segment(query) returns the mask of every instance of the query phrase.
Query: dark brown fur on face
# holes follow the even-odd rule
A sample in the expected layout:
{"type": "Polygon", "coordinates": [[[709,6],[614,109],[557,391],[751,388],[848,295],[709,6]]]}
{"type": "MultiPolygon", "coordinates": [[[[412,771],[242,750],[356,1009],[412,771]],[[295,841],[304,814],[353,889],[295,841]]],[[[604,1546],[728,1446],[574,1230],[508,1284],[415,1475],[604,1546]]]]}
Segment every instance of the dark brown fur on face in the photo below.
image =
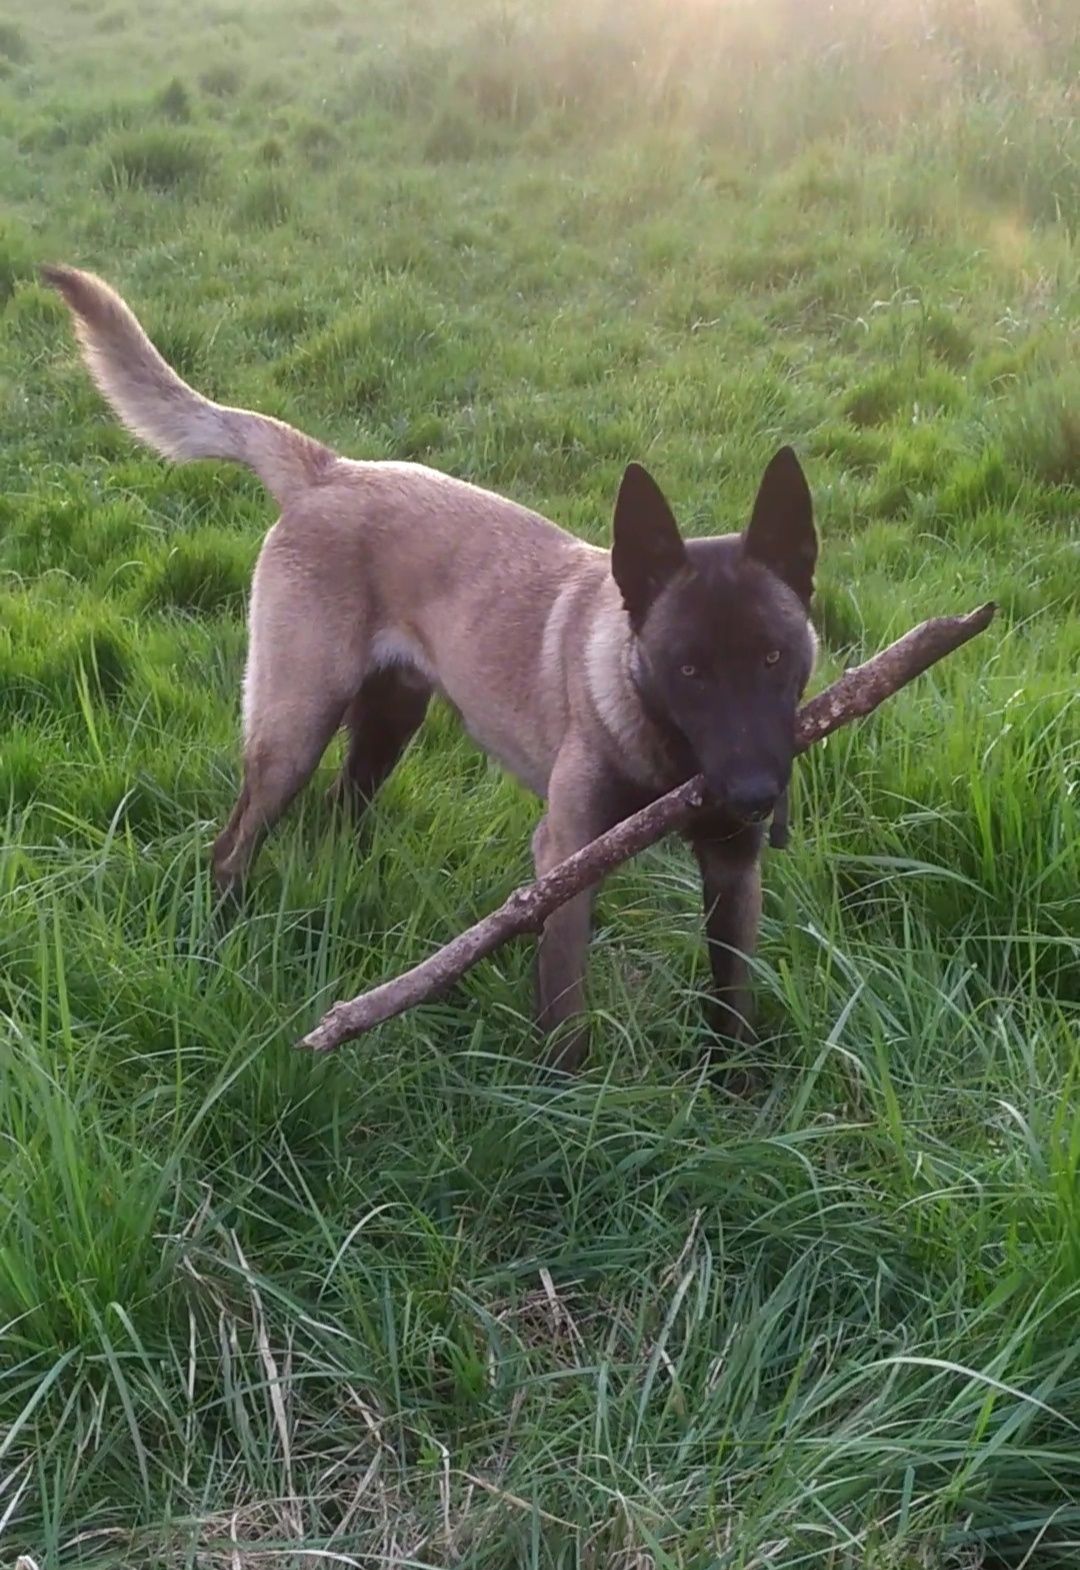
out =
{"type": "MultiPolygon", "coordinates": [[[[215,878],[223,891],[241,883],[262,840],[314,771],[334,732],[346,726],[350,743],[335,795],[366,808],[422,722],[433,692],[454,705],[472,737],[547,803],[532,843],[538,875],[694,772],[704,772],[714,799],[690,835],[703,876],[717,1030],[736,1039],[747,1029],[746,958],[755,942],[760,907],[760,852],[769,813],[785,819],[795,708],[813,664],[815,644],[807,615],[817,548],[806,482],[790,448],[769,464],[746,533],[684,543],[662,493],[643,469],[631,464],[619,492],[611,554],[577,540],[534,512],[418,464],[352,462],[273,418],[213,403],[185,384],[157,353],[129,308],[107,284],[85,272],[58,266],[43,273],[72,310],[84,357],[98,386],[126,426],[172,459],[226,458],[254,469],[282,508],[260,554],[252,583],[249,650],[244,685],[244,779],[239,799],[212,852],[215,878]]],[[[592,897],[582,894],[548,919],[537,952],[537,1013],[563,1067],[576,1067],[585,1046],[581,1016],[592,897]]]]}

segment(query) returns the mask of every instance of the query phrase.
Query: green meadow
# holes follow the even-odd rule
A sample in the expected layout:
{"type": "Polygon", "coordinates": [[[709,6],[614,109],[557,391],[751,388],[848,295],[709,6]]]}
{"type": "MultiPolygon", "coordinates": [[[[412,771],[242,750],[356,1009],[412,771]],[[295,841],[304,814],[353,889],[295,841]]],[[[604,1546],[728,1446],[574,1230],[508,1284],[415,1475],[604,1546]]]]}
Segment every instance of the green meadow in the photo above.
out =
{"type": "Polygon", "coordinates": [[[1080,28],[1073,0],[550,0],[39,0],[1,0],[0,80],[0,1562],[116,1570],[272,1570],[340,1566],[480,1570],[1041,1570],[1080,1563],[1080,28]],[[323,802],[333,757],[265,849],[241,912],[216,910],[206,858],[237,789],[245,589],[272,506],[251,475],[218,465],[166,466],[125,436],[88,382],[59,301],[35,281],[47,259],[94,268],[125,292],[163,353],[205,393],[283,416],[354,456],[418,459],[504,492],[603,543],[624,462],[646,461],[690,534],[741,527],[767,457],[790,441],[809,472],[821,535],[819,684],[927,616],[999,602],[991,631],[797,764],[791,849],[769,855],[757,984],[765,1090],[744,1103],[704,1076],[697,869],[673,843],[617,873],[600,899],[591,975],[593,1057],[576,1083],[543,1074],[531,1025],[530,945],[504,949],[437,1002],[318,1062],[292,1049],[323,1007],[411,964],[526,880],[536,805],[435,711],[358,838],[323,802]]]}

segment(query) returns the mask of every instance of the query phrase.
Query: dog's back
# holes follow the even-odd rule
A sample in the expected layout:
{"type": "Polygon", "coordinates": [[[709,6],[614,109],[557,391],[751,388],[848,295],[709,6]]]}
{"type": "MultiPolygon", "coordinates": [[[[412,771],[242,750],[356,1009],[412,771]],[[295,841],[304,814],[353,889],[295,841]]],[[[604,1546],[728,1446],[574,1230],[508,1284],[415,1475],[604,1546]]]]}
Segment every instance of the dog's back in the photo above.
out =
{"type": "Polygon", "coordinates": [[[245,688],[245,729],[250,740],[260,731],[260,716],[295,706],[282,695],[285,673],[270,679],[271,646],[293,650],[292,662],[340,689],[341,709],[374,667],[411,669],[455,704],[476,740],[542,795],[559,740],[562,695],[559,685],[539,681],[547,621],[554,602],[569,586],[599,586],[606,577],[606,554],[577,540],[535,512],[477,486],[418,464],[352,461],[277,419],[213,402],[188,385],[161,357],[124,300],[100,278],[68,267],[49,267],[43,276],[63,294],[73,314],[86,363],[104,396],[129,430],[174,462],[220,458],[251,467],[279,503],[283,513],[267,537],[254,578],[251,611],[252,648],[245,688]]]}

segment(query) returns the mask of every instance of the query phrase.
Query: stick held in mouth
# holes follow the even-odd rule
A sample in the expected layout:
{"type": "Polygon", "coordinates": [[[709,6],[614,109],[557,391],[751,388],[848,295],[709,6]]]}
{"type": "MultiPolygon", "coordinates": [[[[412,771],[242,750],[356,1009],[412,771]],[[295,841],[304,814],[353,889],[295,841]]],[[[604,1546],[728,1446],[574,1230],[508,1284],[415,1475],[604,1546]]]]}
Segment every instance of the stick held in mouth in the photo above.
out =
{"type": "MultiPolygon", "coordinates": [[[[516,889],[502,905],[410,969],[348,1001],[338,1001],[297,1045],[319,1053],[332,1051],[394,1017],[438,996],[487,955],[520,935],[539,932],[550,913],[618,866],[689,821],[705,797],[704,781],[698,775],[626,819],[559,864],[538,881],[516,889]]],[[[934,664],[988,628],[997,608],[991,601],[966,615],[928,619],[861,665],[846,671],[835,683],[803,706],[796,719],[796,750],[800,753],[851,721],[866,716],[934,664]]]]}

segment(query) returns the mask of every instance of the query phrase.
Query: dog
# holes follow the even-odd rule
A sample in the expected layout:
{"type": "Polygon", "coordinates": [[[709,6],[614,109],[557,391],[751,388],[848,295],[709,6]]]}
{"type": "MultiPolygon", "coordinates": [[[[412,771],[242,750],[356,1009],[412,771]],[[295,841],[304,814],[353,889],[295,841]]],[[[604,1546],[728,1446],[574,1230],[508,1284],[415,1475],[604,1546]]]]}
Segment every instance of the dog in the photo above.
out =
{"type": "MultiPolygon", "coordinates": [[[[587,544],[521,505],[417,463],[350,460],[275,418],[214,403],[187,385],[156,351],[131,310],[108,284],[88,272],[55,265],[42,273],[69,306],[88,371],[120,420],[153,449],[172,460],[228,459],[253,469],[281,509],[261,548],[252,583],[243,706],[244,774],[238,800],[211,853],[214,876],[222,892],[240,886],[261,842],[314,772],[335,732],[345,727],[349,745],[333,794],[364,810],[400,759],[437,692],[453,705],[473,740],[546,803],[532,846],[538,876],[641,807],[700,771],[710,795],[685,832],[701,870],[713,988],[709,1008],[713,1032],[728,1043],[752,1039],[748,977],[761,908],[760,866],[767,819],[784,838],[797,706],[812,672],[817,646],[810,618],[818,545],[809,486],[794,451],[783,446],[767,465],[744,532],[684,540],[662,490],[639,463],[626,466],[615,505],[611,551],[587,544]]],[[[580,1065],[588,1041],[582,1013],[593,896],[583,892],[548,917],[536,950],[536,1013],[555,1064],[569,1071],[580,1065]]]]}

